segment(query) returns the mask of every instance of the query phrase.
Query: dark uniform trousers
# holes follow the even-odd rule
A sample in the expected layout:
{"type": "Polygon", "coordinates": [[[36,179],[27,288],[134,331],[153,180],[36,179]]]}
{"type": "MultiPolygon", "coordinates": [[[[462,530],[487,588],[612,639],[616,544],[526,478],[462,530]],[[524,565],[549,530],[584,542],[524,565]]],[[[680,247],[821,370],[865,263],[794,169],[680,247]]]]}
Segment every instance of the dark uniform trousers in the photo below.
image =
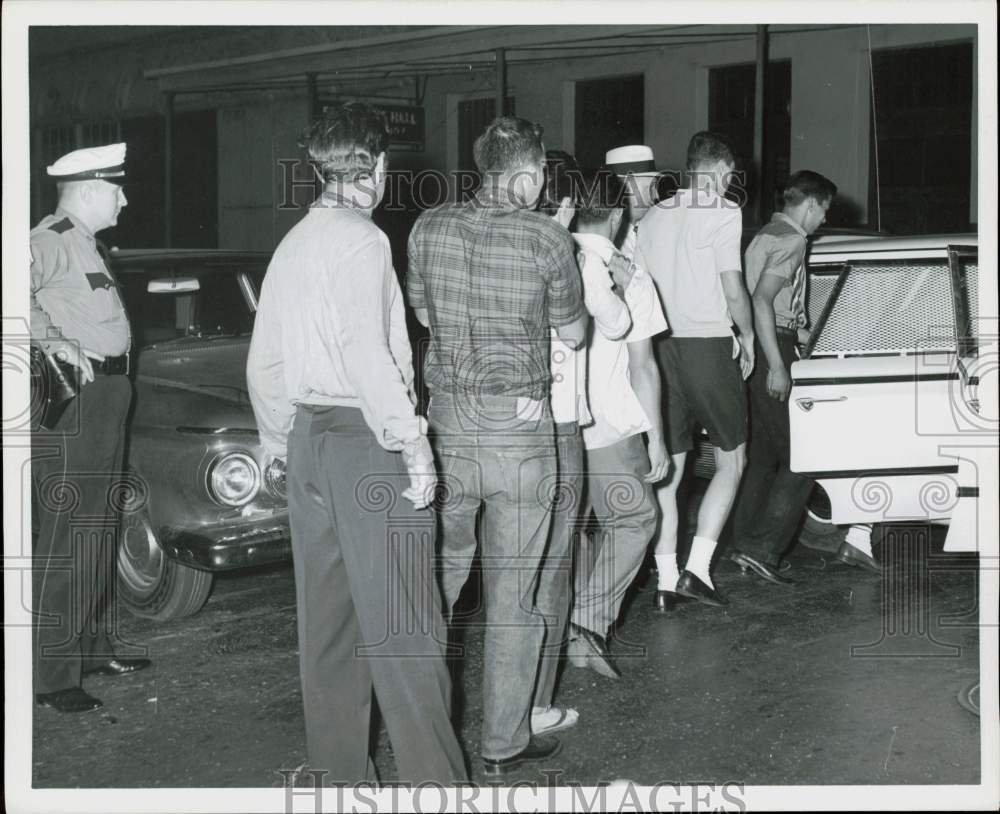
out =
{"type": "Polygon", "coordinates": [[[467,780],[462,753],[450,721],[451,684],[444,658],[446,631],[432,566],[436,518],[431,510],[416,511],[401,494],[409,482],[402,456],[381,449],[358,408],[299,406],[288,441],[287,484],[297,601],[300,666],[309,759],[318,783],[374,781],[369,754],[373,688],[392,744],[400,782],[453,784],[467,780]]]}
{"type": "Polygon", "coordinates": [[[32,435],[32,473],[37,514],[37,536],[33,548],[32,584],[33,588],[34,689],[41,694],[80,685],[81,672],[114,656],[108,628],[107,607],[115,569],[119,527],[125,424],[133,388],[127,376],[97,374],[94,381],[84,386],[52,430],[40,430],[32,435]]]}

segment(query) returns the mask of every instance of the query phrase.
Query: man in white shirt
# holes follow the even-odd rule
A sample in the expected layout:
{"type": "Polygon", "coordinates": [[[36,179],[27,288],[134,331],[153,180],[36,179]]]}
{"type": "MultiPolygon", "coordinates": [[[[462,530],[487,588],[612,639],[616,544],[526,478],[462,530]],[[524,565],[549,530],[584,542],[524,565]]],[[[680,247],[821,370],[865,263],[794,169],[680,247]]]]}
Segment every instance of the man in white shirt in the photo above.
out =
{"type": "MultiPolygon", "coordinates": [[[[581,428],[594,422],[588,406],[586,387],[587,347],[576,348],[560,339],[556,330],[551,329],[551,406],[556,433],[557,479],[552,490],[555,496],[549,539],[539,576],[536,607],[546,620],[546,633],[540,660],[531,718],[532,732],[536,734],[558,731],[576,725],[579,715],[576,709],[552,707],[556,677],[569,616],[573,567],[573,537],[580,529],[580,506],[585,484],[584,448],[581,428]]],[[[624,285],[630,264],[618,255],[617,271],[611,274],[602,263],[584,263],[581,271],[585,308],[594,319],[594,330],[611,340],[622,338],[632,325],[627,304],[615,291],[615,273],[624,285]]],[[[572,199],[582,185],[582,176],[574,158],[566,152],[553,150],[546,153],[546,182],[540,209],[567,229],[577,212],[572,199]]]]}
{"type": "Polygon", "coordinates": [[[326,111],[309,130],[308,151],[324,178],[323,194],[276,248],[263,285],[247,363],[249,392],[262,443],[270,456],[287,459],[288,502],[296,588],[300,669],[309,760],[316,786],[377,780],[370,756],[373,690],[386,724],[401,782],[451,785],[467,778],[462,752],[450,722],[451,682],[443,657],[447,635],[433,571],[434,516],[425,511],[437,480],[425,420],[416,413],[412,365],[402,296],[392,264],[389,240],[370,219],[384,193],[388,134],[384,117],[366,104],[353,103],[326,111]]]}
{"type": "MultiPolygon", "coordinates": [[[[669,467],[660,411],[660,379],[652,349],[652,337],[668,328],[651,277],[640,267],[635,269],[621,292],[630,313],[631,329],[617,340],[594,330],[588,345],[587,394],[593,423],[583,429],[586,458],[588,500],[602,529],[595,560],[581,555],[578,565],[582,575],[571,615],[571,640],[567,652],[573,665],[591,668],[610,678],[621,675],[607,648],[606,635],[616,619],[626,591],[639,568],[656,527],[657,512],[652,485],[664,477],[669,467]]],[[[623,184],[614,174],[604,171],[584,177],[583,199],[577,209],[578,262],[585,281],[595,272],[606,281],[611,263],[617,252],[611,241],[619,227],[623,212],[623,184]]]]}
{"type": "Polygon", "coordinates": [[[745,463],[747,411],[744,381],[754,366],[754,333],[751,302],[743,282],[740,249],[742,222],[740,206],[724,197],[735,166],[731,149],[722,137],[702,131],[692,137],[686,158],[691,185],[646,214],[638,238],[637,260],[653,277],[671,325],[672,335],[658,346],[666,387],[668,443],[674,466],[672,477],[658,492],[663,518],[655,555],[658,574],[657,609],[663,613],[672,609],[678,594],[718,607],[729,603],[715,588],[710,577],[711,561],[737,491],[745,463]],[[715,453],[716,470],[699,508],[696,531],[684,572],[680,574],[676,556],[678,523],[677,490],[697,426],[705,427],[715,453]],[[734,340],[733,322],[740,332],[734,340]]]}

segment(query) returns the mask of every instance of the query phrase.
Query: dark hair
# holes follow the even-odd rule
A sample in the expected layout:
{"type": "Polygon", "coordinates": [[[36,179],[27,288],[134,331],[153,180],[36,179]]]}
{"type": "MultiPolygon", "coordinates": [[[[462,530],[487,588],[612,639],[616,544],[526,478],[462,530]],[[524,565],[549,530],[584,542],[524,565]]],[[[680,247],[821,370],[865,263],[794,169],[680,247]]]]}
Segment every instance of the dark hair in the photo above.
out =
{"type": "Polygon", "coordinates": [[[615,209],[622,209],[625,205],[625,184],[618,175],[607,169],[583,171],[580,175],[575,198],[577,226],[592,226],[604,223],[615,209]]]}
{"type": "Polygon", "coordinates": [[[571,154],[560,150],[548,150],[545,154],[545,185],[539,200],[539,210],[551,216],[556,213],[562,200],[568,197],[573,201],[575,186],[579,179],[580,170],[576,160],[571,154]]]}
{"type": "Polygon", "coordinates": [[[730,165],[735,165],[734,155],[728,140],[721,135],[707,131],[701,131],[693,135],[688,145],[687,156],[687,169],[691,171],[707,164],[714,164],[721,160],[730,165]]]}
{"type": "Polygon", "coordinates": [[[504,116],[494,119],[474,142],[473,155],[477,167],[482,174],[493,173],[510,173],[536,166],[543,161],[543,150],[541,140],[543,129],[540,125],[521,118],[504,116]]]}
{"type": "Polygon", "coordinates": [[[354,182],[372,175],[379,155],[387,150],[389,137],[384,113],[362,102],[352,102],[329,107],[316,119],[305,134],[303,146],[307,148],[310,159],[316,163],[325,182],[336,180],[344,182],[354,182]]]}
{"type": "Polygon", "coordinates": [[[838,192],[835,184],[823,175],[809,170],[801,170],[792,175],[785,186],[783,193],[783,200],[786,205],[795,206],[812,197],[819,203],[832,201],[838,192]]]}

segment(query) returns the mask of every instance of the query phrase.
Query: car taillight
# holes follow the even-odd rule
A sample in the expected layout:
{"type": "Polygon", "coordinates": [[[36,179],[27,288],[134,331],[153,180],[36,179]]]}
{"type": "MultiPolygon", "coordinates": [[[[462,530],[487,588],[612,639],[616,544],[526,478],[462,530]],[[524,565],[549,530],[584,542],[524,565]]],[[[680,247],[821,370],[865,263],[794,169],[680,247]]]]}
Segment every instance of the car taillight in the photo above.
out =
{"type": "Polygon", "coordinates": [[[282,499],[287,499],[286,476],[286,468],[284,462],[274,457],[265,469],[263,474],[265,486],[271,494],[282,499]]]}
{"type": "Polygon", "coordinates": [[[226,506],[241,506],[249,502],[256,496],[261,484],[261,471],[255,460],[247,454],[234,452],[221,455],[212,462],[207,472],[207,484],[209,493],[214,500],[226,506]]]}

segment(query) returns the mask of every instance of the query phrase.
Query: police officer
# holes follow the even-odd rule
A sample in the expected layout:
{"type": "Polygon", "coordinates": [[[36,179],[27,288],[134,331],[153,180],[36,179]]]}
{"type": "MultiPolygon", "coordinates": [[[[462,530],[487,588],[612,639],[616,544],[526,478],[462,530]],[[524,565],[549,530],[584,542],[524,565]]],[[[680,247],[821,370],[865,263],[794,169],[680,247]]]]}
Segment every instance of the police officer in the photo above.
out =
{"type": "Polygon", "coordinates": [[[95,233],[114,225],[127,200],[123,191],[125,143],[72,151],[47,168],[47,174],[56,180],[59,200],[55,213],[44,218],[30,233],[31,338],[46,352],[78,369],[80,391],[52,427],[36,431],[32,438],[32,469],[38,515],[38,535],[34,546],[33,585],[34,615],[34,684],[37,702],[63,712],[82,712],[100,707],[102,702],[81,689],[82,674],[123,675],[149,667],[148,659],[116,657],[106,630],[105,610],[115,565],[119,503],[126,415],[132,398],[128,376],[130,328],[117,288],[96,247],[95,233]]]}

